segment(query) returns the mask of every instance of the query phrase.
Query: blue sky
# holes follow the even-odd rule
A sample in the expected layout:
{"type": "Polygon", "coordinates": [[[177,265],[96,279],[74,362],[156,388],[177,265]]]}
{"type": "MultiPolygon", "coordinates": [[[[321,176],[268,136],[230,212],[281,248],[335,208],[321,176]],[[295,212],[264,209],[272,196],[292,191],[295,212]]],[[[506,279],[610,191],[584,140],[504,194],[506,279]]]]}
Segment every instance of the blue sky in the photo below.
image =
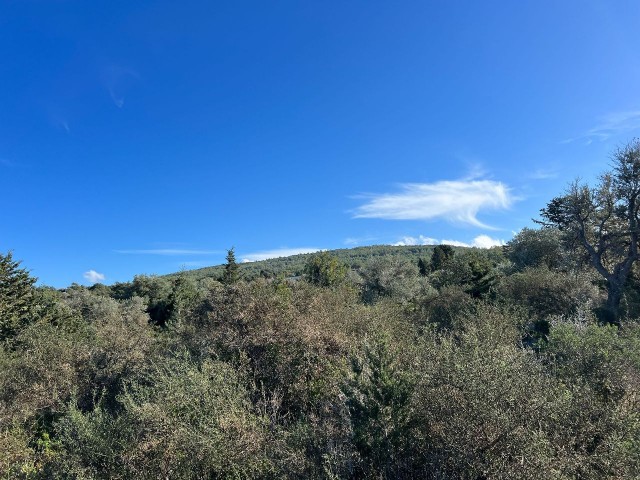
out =
{"type": "Polygon", "coordinates": [[[405,1],[276,1],[270,2],[13,0],[3,2],[0,16],[0,252],[11,250],[42,283],[59,287],[73,283],[125,281],[140,273],[162,273],[223,263],[226,249],[234,245],[239,259],[254,260],[283,253],[374,244],[457,242],[485,246],[510,239],[577,175],[590,182],[607,166],[611,150],[640,133],[640,2],[630,1],[405,1]]]}

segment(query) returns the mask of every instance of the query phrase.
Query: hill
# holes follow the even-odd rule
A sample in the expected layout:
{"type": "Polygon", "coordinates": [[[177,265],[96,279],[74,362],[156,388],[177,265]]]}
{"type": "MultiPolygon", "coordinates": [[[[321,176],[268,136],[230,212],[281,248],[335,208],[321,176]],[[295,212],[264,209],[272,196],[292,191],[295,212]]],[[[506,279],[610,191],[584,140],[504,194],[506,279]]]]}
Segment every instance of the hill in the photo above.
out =
{"type": "MultiPolygon", "coordinates": [[[[400,246],[382,245],[360,247],[330,250],[328,252],[353,269],[358,270],[366,263],[377,257],[391,257],[402,258],[416,264],[419,258],[427,260],[431,257],[435,245],[400,246]]],[[[307,261],[316,253],[307,253],[252,262],[240,263],[240,275],[246,280],[252,280],[262,276],[269,278],[281,276],[292,277],[301,275],[307,261]]],[[[169,278],[182,274],[197,280],[205,278],[220,278],[224,269],[224,265],[217,265],[183,272],[168,274],[169,278]]],[[[477,249],[465,247],[453,247],[456,252],[470,251],[477,249]]]]}

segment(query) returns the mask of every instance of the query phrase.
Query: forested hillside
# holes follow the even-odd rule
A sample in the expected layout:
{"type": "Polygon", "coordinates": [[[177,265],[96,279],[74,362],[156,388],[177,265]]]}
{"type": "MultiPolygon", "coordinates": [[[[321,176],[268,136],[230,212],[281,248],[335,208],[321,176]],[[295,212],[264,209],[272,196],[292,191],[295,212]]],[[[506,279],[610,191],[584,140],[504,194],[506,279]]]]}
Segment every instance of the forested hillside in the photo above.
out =
{"type": "MultiPolygon", "coordinates": [[[[430,245],[404,246],[375,245],[345,249],[339,249],[327,251],[334,257],[354,270],[358,270],[374,258],[381,257],[392,257],[406,260],[414,263],[421,259],[429,259],[434,246],[430,245]]],[[[239,262],[239,270],[244,280],[253,280],[259,277],[270,278],[282,276],[287,277],[297,277],[303,274],[306,264],[314,254],[309,253],[252,262],[239,262]]],[[[215,266],[196,269],[170,275],[167,277],[174,277],[178,275],[185,275],[198,280],[209,277],[215,279],[220,279],[224,270],[224,265],[215,266]]],[[[466,247],[450,247],[457,251],[464,251],[466,247]]]]}
{"type": "Polygon", "coordinates": [[[594,188],[576,183],[542,209],[541,229],[523,229],[505,247],[489,250],[436,247],[373,247],[322,253],[238,266],[231,250],[225,266],[163,277],[138,276],[128,283],[56,289],[35,286],[35,280],[11,254],[0,255],[0,470],[3,478],[42,479],[340,478],[529,479],[638,479],[640,466],[640,272],[638,268],[638,196],[640,192],[640,144],[617,152],[617,164],[594,188]]]}

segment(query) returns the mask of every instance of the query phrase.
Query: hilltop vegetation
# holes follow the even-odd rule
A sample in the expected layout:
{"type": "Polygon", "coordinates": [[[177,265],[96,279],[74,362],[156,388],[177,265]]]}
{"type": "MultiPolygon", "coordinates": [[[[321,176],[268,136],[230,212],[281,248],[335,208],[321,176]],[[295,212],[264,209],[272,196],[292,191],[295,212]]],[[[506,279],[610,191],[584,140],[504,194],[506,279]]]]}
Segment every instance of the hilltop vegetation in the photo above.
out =
{"type": "MultiPolygon", "coordinates": [[[[374,247],[323,253],[237,266],[232,249],[225,266],[163,277],[137,276],[132,282],[87,288],[77,285],[61,290],[35,286],[35,281],[10,254],[0,256],[0,471],[4,478],[39,479],[343,478],[526,479],[636,479],[640,468],[640,283],[635,238],[638,233],[623,199],[639,194],[624,196],[621,188],[574,189],[552,201],[545,212],[546,228],[522,230],[506,247],[487,250],[434,247],[374,247]],[[570,216],[581,211],[577,205],[596,217],[580,216],[582,227],[570,216]],[[620,297],[611,303],[612,289],[621,286],[620,297]],[[621,284],[621,266],[631,264],[621,284]]],[[[640,180],[640,145],[633,153],[640,180]]]]}
{"type": "MultiPolygon", "coordinates": [[[[429,245],[405,246],[376,245],[344,249],[329,250],[328,252],[342,263],[348,265],[354,270],[358,270],[374,258],[381,257],[391,257],[403,259],[412,262],[416,262],[421,258],[430,258],[434,246],[429,245]]],[[[298,277],[302,275],[307,263],[316,254],[310,253],[250,262],[239,263],[239,271],[244,280],[253,280],[261,277],[265,278],[282,277],[298,277]]],[[[217,265],[168,275],[168,277],[175,277],[182,274],[197,280],[205,278],[221,279],[224,269],[224,265],[217,265]]],[[[464,251],[466,247],[451,247],[458,251],[464,251]]]]}

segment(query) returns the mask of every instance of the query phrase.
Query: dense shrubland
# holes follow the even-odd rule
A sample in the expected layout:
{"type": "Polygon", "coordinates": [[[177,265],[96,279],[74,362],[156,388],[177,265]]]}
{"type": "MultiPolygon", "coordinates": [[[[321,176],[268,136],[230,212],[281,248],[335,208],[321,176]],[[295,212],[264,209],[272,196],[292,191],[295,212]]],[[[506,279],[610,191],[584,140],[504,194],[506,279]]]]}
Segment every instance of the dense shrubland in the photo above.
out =
{"type": "Polygon", "coordinates": [[[138,276],[132,282],[87,288],[77,285],[61,290],[35,286],[35,281],[9,254],[0,256],[0,472],[3,478],[42,479],[338,478],[529,479],[636,479],[640,471],[640,278],[638,269],[640,142],[617,152],[617,167],[594,189],[574,184],[543,211],[545,229],[523,229],[506,247],[489,250],[417,247],[374,248],[335,256],[327,252],[240,269],[230,249],[226,266],[218,269],[160,277],[138,276]]]}
{"type": "Polygon", "coordinates": [[[75,285],[61,291],[38,286],[10,255],[2,256],[0,383],[0,470],[5,478],[265,478],[636,478],[640,463],[640,336],[637,283],[629,281],[621,324],[604,324],[595,316],[607,293],[589,267],[570,260],[573,252],[561,248],[550,230],[524,230],[504,249],[439,251],[434,258],[374,257],[354,271],[326,252],[310,259],[299,280],[280,277],[221,282],[211,278],[138,276],[131,283],[87,288],[75,285]]]}

